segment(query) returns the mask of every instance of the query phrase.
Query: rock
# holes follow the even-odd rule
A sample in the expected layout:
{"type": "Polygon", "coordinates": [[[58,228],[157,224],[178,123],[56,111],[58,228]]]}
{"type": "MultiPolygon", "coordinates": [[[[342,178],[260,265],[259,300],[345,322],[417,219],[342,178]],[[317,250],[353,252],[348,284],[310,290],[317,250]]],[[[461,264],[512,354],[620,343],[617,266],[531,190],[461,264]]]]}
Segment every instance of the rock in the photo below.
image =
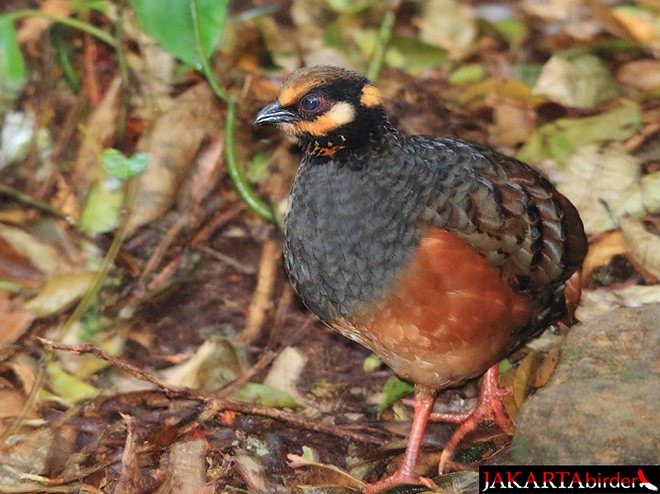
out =
{"type": "Polygon", "coordinates": [[[512,449],[513,462],[523,464],[637,464],[654,464],[660,462],[660,415],[657,408],[660,402],[660,303],[641,307],[616,309],[573,327],[562,345],[562,354],[557,368],[548,383],[525,403],[518,418],[512,449]]]}

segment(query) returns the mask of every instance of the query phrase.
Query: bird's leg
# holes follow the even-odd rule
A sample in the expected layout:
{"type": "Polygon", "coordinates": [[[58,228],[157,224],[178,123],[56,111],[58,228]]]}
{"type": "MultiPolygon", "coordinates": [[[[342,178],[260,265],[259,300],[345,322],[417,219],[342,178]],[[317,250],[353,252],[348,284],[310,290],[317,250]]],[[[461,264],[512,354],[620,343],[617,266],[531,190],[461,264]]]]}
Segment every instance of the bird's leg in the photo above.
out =
{"type": "Polygon", "coordinates": [[[457,423],[461,423],[445,445],[439,463],[438,470],[441,475],[447,464],[452,457],[457,447],[464,437],[477,428],[479,424],[493,420],[505,433],[509,434],[513,433],[513,425],[506,412],[500,397],[508,392],[498,386],[498,363],[489,368],[483,376],[481,389],[475,407],[471,412],[459,414],[441,413],[431,413],[429,420],[457,423]]]}
{"type": "Polygon", "coordinates": [[[426,425],[432,410],[435,399],[435,392],[429,389],[421,386],[416,386],[414,400],[414,414],[411,429],[403,459],[396,471],[390,476],[377,482],[365,485],[364,490],[365,494],[374,494],[399,485],[412,484],[421,484],[433,489],[436,485],[428,478],[421,477],[414,475],[414,469],[422,443],[424,433],[426,425]]]}

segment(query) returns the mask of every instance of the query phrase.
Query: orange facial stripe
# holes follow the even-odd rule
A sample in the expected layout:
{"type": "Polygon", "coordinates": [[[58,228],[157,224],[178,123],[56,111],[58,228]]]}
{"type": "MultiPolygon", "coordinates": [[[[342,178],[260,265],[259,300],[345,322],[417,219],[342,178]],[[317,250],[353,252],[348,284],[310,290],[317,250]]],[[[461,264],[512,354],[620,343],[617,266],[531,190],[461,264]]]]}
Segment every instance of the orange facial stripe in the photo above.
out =
{"type": "Polygon", "coordinates": [[[355,110],[353,106],[346,102],[338,102],[330,110],[311,121],[300,121],[295,124],[297,132],[305,132],[317,137],[323,136],[336,129],[352,121],[355,116],[355,110]]]}
{"type": "Polygon", "coordinates": [[[277,99],[280,104],[285,107],[287,106],[294,105],[305,94],[314,87],[318,85],[317,81],[311,80],[304,83],[295,86],[282,88],[277,99]]]}
{"type": "Polygon", "coordinates": [[[361,92],[360,101],[362,105],[369,108],[382,105],[382,95],[379,89],[372,85],[365,85],[361,92]]]}

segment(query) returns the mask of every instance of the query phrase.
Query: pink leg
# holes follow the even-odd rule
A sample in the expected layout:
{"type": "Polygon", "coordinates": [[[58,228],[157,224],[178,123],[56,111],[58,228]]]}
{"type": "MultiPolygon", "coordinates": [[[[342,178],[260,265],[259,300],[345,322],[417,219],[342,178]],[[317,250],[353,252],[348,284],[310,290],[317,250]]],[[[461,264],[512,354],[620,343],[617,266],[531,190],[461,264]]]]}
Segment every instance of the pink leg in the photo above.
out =
{"type": "Polygon", "coordinates": [[[364,490],[365,494],[374,494],[386,489],[405,484],[421,484],[431,488],[436,486],[430,479],[414,475],[414,469],[422,443],[425,427],[431,413],[435,399],[434,393],[428,389],[418,386],[415,391],[414,404],[414,415],[406,449],[403,460],[395,472],[390,476],[377,482],[365,485],[364,490]]]}
{"type": "Polygon", "coordinates": [[[438,468],[439,473],[442,474],[447,464],[452,457],[457,447],[467,434],[472,432],[483,422],[493,421],[506,433],[510,435],[513,431],[513,425],[506,413],[500,397],[508,392],[498,386],[498,363],[487,370],[483,377],[480,393],[475,407],[470,413],[456,414],[432,413],[428,419],[435,421],[442,421],[460,424],[446,444],[442,452],[438,468]]]}

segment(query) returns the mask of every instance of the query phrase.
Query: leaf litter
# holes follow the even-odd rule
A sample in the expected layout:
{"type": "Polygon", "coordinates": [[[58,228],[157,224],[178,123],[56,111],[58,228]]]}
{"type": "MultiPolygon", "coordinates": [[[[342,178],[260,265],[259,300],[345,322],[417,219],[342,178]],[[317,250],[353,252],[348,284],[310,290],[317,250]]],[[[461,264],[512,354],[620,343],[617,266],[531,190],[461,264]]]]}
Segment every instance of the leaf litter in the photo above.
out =
{"type": "MultiPolygon", "coordinates": [[[[587,319],[609,307],[659,303],[658,216],[658,66],[658,13],[645,3],[562,0],[495,5],[477,1],[351,2],[316,0],[278,1],[265,10],[260,2],[232,1],[226,24],[201,42],[225,91],[238,103],[237,132],[228,136],[226,102],[220,101],[196,68],[199,57],[189,31],[176,40],[151,22],[145,34],[137,21],[148,2],[131,2],[131,9],[100,1],[85,14],[75,2],[47,1],[40,8],[66,18],[83,19],[104,33],[123,31],[122,58],[98,36],[69,29],[66,36],[74,66],[83,82],[83,94],[74,94],[48,40],[53,21],[29,17],[12,38],[12,23],[0,24],[9,50],[29,61],[30,78],[15,78],[17,86],[0,94],[0,366],[2,410],[0,428],[0,491],[58,490],[158,492],[359,492],[360,486],[395,463],[411,413],[401,398],[411,389],[363,349],[321,328],[296,301],[282,270],[277,230],[251,215],[226,177],[226,152],[234,146],[239,162],[249,164],[247,181],[282,213],[300,153],[278,133],[250,126],[255,111],[273,98],[286,73],[303,63],[341,63],[365,72],[381,38],[381,19],[394,5],[395,21],[378,81],[395,124],[405,131],[449,135],[485,142],[542,169],[577,205],[591,235],[579,318],[587,319]],[[122,160],[110,173],[102,165],[103,151],[112,148],[126,158],[144,152],[145,172],[122,160]],[[96,286],[105,263],[111,267],[96,286]]],[[[544,385],[557,360],[556,338],[512,355],[502,378],[515,388],[506,407],[513,417],[532,389],[544,385]]],[[[507,460],[507,440],[481,430],[459,456],[468,462],[507,460]]],[[[437,407],[464,412],[475,400],[474,382],[441,394],[437,407]]],[[[476,477],[467,472],[440,477],[438,492],[470,492],[476,477]]],[[[429,470],[451,427],[435,424],[427,433],[429,470]]],[[[29,3],[15,0],[0,10],[10,14],[29,3]]],[[[224,14],[218,1],[208,22],[220,22],[224,14]]],[[[20,65],[0,69],[20,75],[20,65]]]]}

